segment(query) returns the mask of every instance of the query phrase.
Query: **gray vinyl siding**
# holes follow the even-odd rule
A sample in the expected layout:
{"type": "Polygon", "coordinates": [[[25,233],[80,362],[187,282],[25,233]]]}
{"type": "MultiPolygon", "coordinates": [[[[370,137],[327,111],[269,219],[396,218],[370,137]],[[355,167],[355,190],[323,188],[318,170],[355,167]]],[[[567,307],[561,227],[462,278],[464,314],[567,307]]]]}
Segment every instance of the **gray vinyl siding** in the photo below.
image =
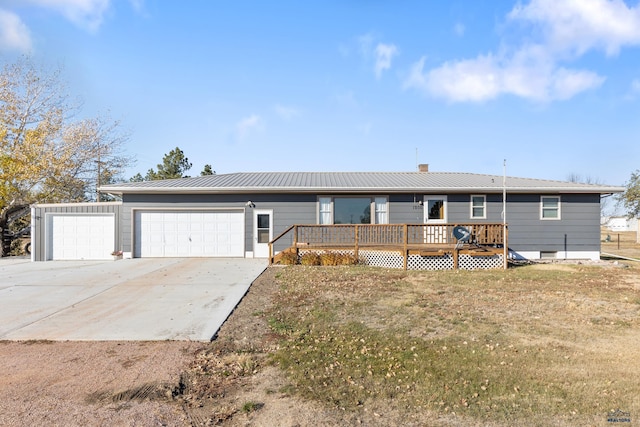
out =
{"type": "Polygon", "coordinates": [[[115,245],[114,250],[119,250],[121,243],[120,237],[121,233],[121,221],[122,205],[117,203],[90,203],[84,204],[81,203],[77,204],[35,205],[33,207],[34,223],[31,230],[32,252],[33,261],[42,261],[46,260],[47,235],[46,222],[46,216],[51,213],[60,214],[114,214],[115,226],[115,245]]]}
{"type": "MultiPolygon", "coordinates": [[[[133,253],[133,210],[138,209],[170,210],[175,209],[232,209],[244,212],[245,240],[245,252],[253,252],[254,209],[273,210],[273,235],[274,239],[293,224],[318,224],[318,194],[277,194],[264,193],[260,194],[125,194],[123,203],[34,205],[35,223],[33,227],[32,246],[35,261],[45,260],[46,243],[45,214],[50,213],[115,213],[116,249],[133,253]],[[248,201],[254,202],[254,208],[246,206],[248,201]]],[[[561,220],[540,220],[540,194],[508,194],[507,217],[509,228],[509,248],[515,251],[548,251],[553,252],[600,251],[600,194],[561,194],[561,220]]],[[[502,194],[486,194],[486,219],[472,219],[470,210],[471,194],[447,194],[448,223],[502,223],[502,194]]],[[[388,207],[389,223],[398,223],[418,224],[423,222],[424,208],[420,203],[424,198],[424,194],[388,194],[388,207]]],[[[282,241],[276,246],[275,251],[283,250],[290,242],[282,241]]],[[[376,192],[369,196],[385,196],[385,193],[376,192]]],[[[333,196],[329,191],[320,195],[333,196]]],[[[483,195],[480,191],[473,195],[483,195]]]]}
{"type": "MultiPolygon", "coordinates": [[[[244,210],[245,236],[245,252],[251,252],[253,248],[253,230],[254,224],[253,209],[273,209],[273,237],[275,238],[293,224],[317,224],[317,197],[313,195],[265,194],[223,195],[204,195],[192,194],[174,195],[128,194],[124,196],[122,217],[123,222],[121,239],[123,243],[123,251],[132,252],[133,221],[132,211],[136,209],[155,209],[162,210],[195,208],[200,209],[221,209],[230,208],[244,210]],[[255,208],[246,207],[248,201],[254,202],[255,208]]],[[[275,250],[279,251],[286,248],[277,246],[275,250]]]]}
{"type": "Polygon", "coordinates": [[[600,197],[596,194],[560,194],[561,220],[540,220],[540,195],[507,195],[507,221],[509,225],[509,248],[518,251],[549,251],[553,252],[576,251],[600,251],[600,197]]]}
{"type": "MultiPolygon", "coordinates": [[[[540,220],[540,194],[507,194],[507,220],[509,232],[508,246],[515,251],[547,251],[551,252],[600,251],[600,194],[560,194],[561,220],[540,220]]],[[[486,196],[486,219],[472,219],[470,208],[471,194],[447,194],[448,223],[502,223],[502,194],[491,194],[473,193],[486,196]]],[[[423,223],[423,206],[418,204],[424,198],[423,194],[416,195],[390,195],[389,200],[389,211],[390,223],[423,223]]],[[[548,196],[558,196],[556,193],[548,196]]]]}
{"type": "Polygon", "coordinates": [[[408,194],[391,194],[388,199],[389,223],[396,224],[418,224],[423,222],[423,206],[418,203],[424,198],[422,194],[418,195],[408,194]]]}
{"type": "MultiPolygon", "coordinates": [[[[502,195],[490,194],[486,194],[486,205],[487,213],[485,219],[472,219],[470,213],[470,194],[447,194],[448,223],[498,223],[502,222],[501,216],[502,208],[502,195]]],[[[412,224],[419,224],[423,223],[424,217],[424,206],[420,203],[423,201],[425,194],[406,194],[389,195],[389,222],[399,224],[405,223],[412,224]]],[[[474,195],[483,195],[478,193],[474,193],[474,195]]]]}

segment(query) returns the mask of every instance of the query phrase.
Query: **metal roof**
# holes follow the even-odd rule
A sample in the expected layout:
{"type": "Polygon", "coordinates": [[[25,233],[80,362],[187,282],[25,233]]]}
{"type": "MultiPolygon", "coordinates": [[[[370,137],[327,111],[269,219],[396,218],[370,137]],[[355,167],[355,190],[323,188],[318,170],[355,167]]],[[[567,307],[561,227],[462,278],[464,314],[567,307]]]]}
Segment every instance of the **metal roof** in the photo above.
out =
{"type": "MultiPolygon", "coordinates": [[[[440,193],[466,193],[470,192],[493,193],[503,192],[503,177],[499,175],[490,175],[467,173],[437,172],[253,172],[243,173],[217,174],[199,177],[114,184],[100,186],[100,192],[116,194],[139,193],[204,193],[208,194],[251,193],[440,193]]],[[[623,192],[625,187],[526,178],[506,177],[506,188],[509,193],[593,193],[605,194],[623,192]]]]}

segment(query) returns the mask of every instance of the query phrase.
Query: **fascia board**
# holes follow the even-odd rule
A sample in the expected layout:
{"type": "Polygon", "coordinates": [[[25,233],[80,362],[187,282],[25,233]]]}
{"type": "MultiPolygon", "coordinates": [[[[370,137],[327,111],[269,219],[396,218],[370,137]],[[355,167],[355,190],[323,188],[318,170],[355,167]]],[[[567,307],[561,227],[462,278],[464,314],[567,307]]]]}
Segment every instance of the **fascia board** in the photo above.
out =
{"type": "MultiPolygon", "coordinates": [[[[347,188],[325,187],[268,187],[208,188],[178,187],[160,187],[156,188],[144,187],[137,188],[125,187],[100,188],[100,192],[106,192],[114,194],[198,194],[253,194],[260,193],[264,194],[287,193],[299,194],[304,193],[368,194],[379,193],[391,194],[414,193],[502,193],[503,187],[469,187],[465,188],[455,187],[405,188],[386,188],[382,187],[370,188],[347,188]]],[[[625,189],[621,187],[603,187],[587,188],[565,187],[506,187],[507,193],[539,193],[550,194],[554,193],[599,194],[622,193],[625,189]]]]}

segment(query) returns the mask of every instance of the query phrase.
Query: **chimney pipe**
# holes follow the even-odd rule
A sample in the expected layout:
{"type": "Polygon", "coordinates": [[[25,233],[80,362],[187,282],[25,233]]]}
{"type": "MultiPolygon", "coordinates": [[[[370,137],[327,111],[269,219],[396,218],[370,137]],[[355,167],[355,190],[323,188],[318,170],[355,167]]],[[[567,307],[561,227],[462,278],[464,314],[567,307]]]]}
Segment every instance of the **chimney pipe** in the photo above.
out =
{"type": "Polygon", "coordinates": [[[429,165],[427,164],[419,164],[418,167],[418,171],[421,172],[428,172],[429,170],[429,165]]]}

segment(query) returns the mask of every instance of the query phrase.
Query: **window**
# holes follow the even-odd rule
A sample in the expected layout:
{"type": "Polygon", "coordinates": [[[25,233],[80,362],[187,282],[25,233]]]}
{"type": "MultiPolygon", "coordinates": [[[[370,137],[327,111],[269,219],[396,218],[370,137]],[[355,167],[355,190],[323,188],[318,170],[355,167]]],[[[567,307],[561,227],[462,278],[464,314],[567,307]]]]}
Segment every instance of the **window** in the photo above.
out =
{"type": "Polygon", "coordinates": [[[373,223],[380,224],[388,223],[388,203],[386,197],[318,197],[319,213],[318,219],[320,224],[369,224],[373,223]]]}
{"type": "Polygon", "coordinates": [[[257,214],[257,222],[256,226],[257,230],[257,243],[269,243],[270,239],[270,214],[257,214]]]}
{"type": "Polygon", "coordinates": [[[561,217],[560,200],[560,196],[541,196],[541,220],[559,220],[561,217]]]}
{"type": "Polygon", "coordinates": [[[327,197],[319,197],[319,224],[333,224],[332,209],[332,202],[331,198],[327,197]]]}
{"type": "Polygon", "coordinates": [[[375,197],[375,224],[388,224],[387,199],[385,197],[375,197]]]}
{"type": "Polygon", "coordinates": [[[334,199],[334,224],[371,224],[371,198],[361,198],[339,197],[334,199]]]}
{"type": "Polygon", "coordinates": [[[447,196],[425,196],[424,201],[424,206],[425,210],[424,215],[424,223],[447,223],[447,196]]]}
{"type": "Polygon", "coordinates": [[[482,195],[471,195],[471,219],[486,219],[486,196],[482,195]]]}

